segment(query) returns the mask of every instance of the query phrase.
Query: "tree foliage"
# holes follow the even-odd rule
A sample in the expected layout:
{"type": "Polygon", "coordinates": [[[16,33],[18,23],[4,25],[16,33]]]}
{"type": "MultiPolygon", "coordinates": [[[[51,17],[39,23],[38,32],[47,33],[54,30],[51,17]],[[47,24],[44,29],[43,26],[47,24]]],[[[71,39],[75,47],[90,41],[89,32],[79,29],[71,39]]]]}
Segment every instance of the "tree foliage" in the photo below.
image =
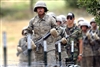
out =
{"type": "Polygon", "coordinates": [[[68,3],[68,6],[74,8],[78,8],[77,1],[78,0],[65,0],[66,4],[66,7],[68,3]]]}
{"type": "Polygon", "coordinates": [[[87,12],[95,16],[95,18],[100,28],[100,0],[79,0],[77,1],[79,6],[85,8],[86,8],[87,12]]]}

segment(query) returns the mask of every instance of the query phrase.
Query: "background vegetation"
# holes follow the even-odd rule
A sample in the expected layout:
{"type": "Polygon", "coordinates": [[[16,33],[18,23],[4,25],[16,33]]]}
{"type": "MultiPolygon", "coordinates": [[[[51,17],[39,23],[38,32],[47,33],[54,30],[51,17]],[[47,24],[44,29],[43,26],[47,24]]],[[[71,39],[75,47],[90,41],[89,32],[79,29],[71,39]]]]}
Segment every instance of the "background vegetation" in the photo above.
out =
{"type": "MultiPolygon", "coordinates": [[[[33,12],[34,2],[35,4],[36,0],[15,0],[17,1],[11,0],[1,0],[0,9],[1,10],[0,13],[0,18],[4,19],[5,18],[7,20],[18,20],[29,19],[35,15],[36,13],[33,12]]],[[[51,11],[55,13],[56,13],[56,15],[62,14],[66,15],[68,12],[72,12],[75,13],[76,17],[79,16],[84,16],[82,17],[86,16],[85,17],[91,16],[91,15],[87,13],[85,9],[81,8],[80,9],[78,3],[77,5],[77,0],[51,0],[47,1],[49,0],[44,0],[46,3],[49,10],[50,11],[51,11]]]]}
{"type": "MultiPolygon", "coordinates": [[[[95,16],[95,18],[99,26],[100,27],[100,0],[78,0],[77,2],[78,2],[79,5],[80,7],[86,8],[87,12],[93,15],[93,16],[95,16]]],[[[100,28],[99,28],[100,29],[100,28]]]]}

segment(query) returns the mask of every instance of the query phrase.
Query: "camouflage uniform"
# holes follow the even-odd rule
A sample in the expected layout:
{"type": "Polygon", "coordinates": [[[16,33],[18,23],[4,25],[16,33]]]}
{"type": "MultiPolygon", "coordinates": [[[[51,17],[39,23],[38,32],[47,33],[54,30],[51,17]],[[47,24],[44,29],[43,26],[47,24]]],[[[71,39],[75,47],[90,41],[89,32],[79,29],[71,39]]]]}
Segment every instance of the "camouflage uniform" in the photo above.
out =
{"type": "MultiPolygon", "coordinates": [[[[27,67],[28,63],[28,53],[24,51],[23,52],[19,54],[19,67],[25,67],[26,66],[27,67]]],[[[17,47],[19,47],[23,48],[27,50],[27,37],[25,36],[19,40],[19,43],[17,47]]],[[[32,55],[31,60],[32,64],[35,60],[35,54],[33,49],[32,52],[31,57],[32,55]]]]}
{"type": "Polygon", "coordinates": [[[75,60],[75,64],[76,63],[79,53],[79,40],[82,39],[82,33],[80,29],[74,24],[74,26],[70,28],[69,29],[66,25],[65,34],[65,38],[67,34],[68,35],[69,35],[75,32],[76,31],[78,31],[67,39],[66,49],[68,56],[68,58],[71,58],[71,42],[73,39],[74,43],[74,54],[73,59],[75,60]]]}
{"type": "Polygon", "coordinates": [[[87,38],[86,33],[82,33],[83,37],[83,57],[81,65],[82,64],[81,66],[84,67],[92,67],[93,65],[93,54],[92,50],[89,39],[87,38]]]}
{"type": "MultiPolygon", "coordinates": [[[[61,61],[64,62],[65,62],[65,58],[67,58],[68,57],[66,51],[65,46],[63,45],[61,45],[61,61]]],[[[60,26],[61,27],[58,27],[59,36],[54,40],[57,41],[64,37],[64,35],[65,29],[60,26]]],[[[56,47],[56,56],[55,54],[56,58],[57,63],[59,61],[58,54],[58,45],[54,46],[56,47]]]]}
{"type": "MultiPolygon", "coordinates": [[[[56,23],[55,19],[48,15],[44,15],[44,17],[43,18],[39,18],[39,16],[35,16],[33,20],[32,18],[30,22],[29,21],[29,25],[28,29],[33,30],[34,30],[33,41],[35,42],[39,40],[40,38],[44,36],[44,34],[45,34],[51,30],[49,29],[56,27],[56,23]]],[[[54,39],[51,35],[47,40],[47,46],[48,56],[47,60],[48,58],[48,63],[52,63],[55,62],[55,56],[54,58],[55,55],[55,51],[54,53],[55,49],[54,51],[55,47],[55,44],[54,46],[53,39],[54,39]]],[[[35,52],[36,58],[35,57],[36,61],[37,62],[43,62],[44,61],[43,56],[44,58],[43,52],[43,48],[40,44],[39,51],[37,51],[35,52]]]]}
{"type": "MultiPolygon", "coordinates": [[[[91,46],[93,53],[93,67],[99,67],[100,65],[100,44],[99,46],[100,42],[100,39],[99,40],[95,40],[94,38],[89,39],[93,42],[91,42],[91,46]]],[[[95,33],[100,37],[100,30],[98,29],[94,30],[90,29],[89,32],[92,37],[93,32],[94,33],[95,33]]]]}
{"type": "MultiPolygon", "coordinates": [[[[55,27],[56,27],[56,22],[54,18],[48,15],[46,15],[46,13],[48,10],[45,2],[41,1],[40,1],[36,2],[36,4],[34,6],[34,12],[37,12],[39,14],[30,20],[28,29],[30,30],[34,30],[34,34],[32,38],[34,42],[36,42],[41,38],[47,33],[50,32],[51,29],[55,27]],[[40,10],[42,11],[42,18],[40,18],[40,13],[36,10],[39,8],[44,8],[44,11],[40,10]]],[[[47,59],[48,63],[52,63],[52,65],[55,61],[55,46],[53,42],[54,41],[54,37],[52,36],[51,36],[46,40],[47,42],[47,53],[48,51],[47,55],[47,59]]],[[[44,55],[43,46],[42,45],[44,44],[40,45],[38,49],[39,49],[37,52],[37,49],[35,53],[36,59],[35,57],[36,61],[37,62],[42,62],[43,64],[44,60],[44,55]]]]}

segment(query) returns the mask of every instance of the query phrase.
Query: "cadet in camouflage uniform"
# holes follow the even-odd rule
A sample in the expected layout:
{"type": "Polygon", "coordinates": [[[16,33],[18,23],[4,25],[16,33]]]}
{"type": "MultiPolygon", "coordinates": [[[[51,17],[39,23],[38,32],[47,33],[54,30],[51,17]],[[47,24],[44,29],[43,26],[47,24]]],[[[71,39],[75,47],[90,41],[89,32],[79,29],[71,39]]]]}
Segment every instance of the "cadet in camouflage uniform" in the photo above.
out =
{"type": "Polygon", "coordinates": [[[94,18],[92,18],[90,22],[91,26],[91,29],[88,31],[91,33],[96,33],[100,38],[100,31],[97,27],[97,24],[94,18]]]}
{"type": "Polygon", "coordinates": [[[91,24],[91,29],[89,31],[91,38],[90,40],[91,40],[91,47],[92,47],[92,51],[93,51],[93,67],[99,67],[100,66],[100,30],[97,28],[97,24],[94,18],[91,19],[90,24],[91,24]],[[96,34],[94,35],[94,34],[96,34]],[[95,35],[97,35],[95,36],[95,35]],[[95,37],[97,37],[95,38],[95,37]]]}
{"type": "MultiPolygon", "coordinates": [[[[56,19],[57,26],[58,28],[56,29],[59,29],[58,33],[59,31],[59,35],[55,40],[57,41],[63,38],[64,36],[65,29],[61,26],[63,22],[61,16],[57,16],[56,19]]],[[[61,58],[62,62],[65,62],[65,58],[67,58],[66,50],[65,49],[64,45],[61,45],[61,58]]],[[[56,61],[59,61],[58,54],[58,44],[55,45],[56,49],[56,56],[55,54],[56,57],[56,61]]]]}
{"type": "Polygon", "coordinates": [[[71,13],[71,12],[67,14],[67,20],[65,32],[65,38],[67,35],[71,35],[73,32],[74,34],[68,38],[67,39],[66,49],[68,56],[68,58],[71,58],[71,41],[74,41],[74,55],[73,60],[74,58],[75,63],[81,61],[82,59],[82,51],[83,47],[82,44],[83,46],[82,42],[83,44],[82,39],[82,33],[80,29],[76,26],[75,27],[74,21],[75,17],[73,13],[71,13]],[[76,33],[75,34],[75,32],[76,32],[76,33]]]}
{"type": "MultiPolygon", "coordinates": [[[[35,4],[34,8],[34,12],[37,12],[38,15],[34,17],[34,20],[33,18],[30,20],[28,29],[30,30],[34,30],[33,41],[36,42],[37,41],[47,33],[53,28],[56,27],[57,24],[56,23],[55,19],[52,17],[48,15],[46,15],[46,13],[48,10],[45,3],[43,1],[39,1],[35,4]]],[[[55,61],[55,46],[53,42],[54,38],[55,37],[51,36],[47,39],[47,50],[48,52],[47,56],[48,64],[51,64],[49,63],[53,64],[55,61]]],[[[35,52],[36,58],[35,57],[36,61],[37,62],[42,62],[43,64],[44,58],[43,60],[44,57],[43,48],[40,44],[39,49],[39,50],[35,52]]]]}
{"type": "MultiPolygon", "coordinates": [[[[18,44],[17,49],[18,53],[17,51],[17,56],[19,56],[19,67],[27,67],[28,63],[28,58],[27,45],[28,45],[27,40],[27,35],[28,33],[32,34],[32,31],[28,31],[26,26],[25,28],[23,28],[22,32],[23,38],[20,39],[18,44]]],[[[31,62],[33,63],[35,60],[35,53],[34,52],[36,47],[32,40],[31,41],[32,48],[32,52],[31,57],[32,55],[31,62]]]]}
{"type": "Polygon", "coordinates": [[[81,23],[80,27],[82,31],[83,41],[83,57],[81,65],[81,67],[92,67],[93,65],[93,54],[92,50],[89,39],[88,39],[87,35],[89,26],[88,25],[89,22],[83,21],[81,21],[81,23]]]}

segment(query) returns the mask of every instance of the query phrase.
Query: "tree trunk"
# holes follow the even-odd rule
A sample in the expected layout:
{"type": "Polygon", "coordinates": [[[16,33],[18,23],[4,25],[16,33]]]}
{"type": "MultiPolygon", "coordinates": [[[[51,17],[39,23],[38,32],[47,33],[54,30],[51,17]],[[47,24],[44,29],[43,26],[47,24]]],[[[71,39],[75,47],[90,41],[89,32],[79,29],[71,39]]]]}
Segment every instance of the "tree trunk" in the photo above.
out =
{"type": "Polygon", "coordinates": [[[33,13],[33,0],[30,0],[30,9],[32,15],[33,13]]]}

